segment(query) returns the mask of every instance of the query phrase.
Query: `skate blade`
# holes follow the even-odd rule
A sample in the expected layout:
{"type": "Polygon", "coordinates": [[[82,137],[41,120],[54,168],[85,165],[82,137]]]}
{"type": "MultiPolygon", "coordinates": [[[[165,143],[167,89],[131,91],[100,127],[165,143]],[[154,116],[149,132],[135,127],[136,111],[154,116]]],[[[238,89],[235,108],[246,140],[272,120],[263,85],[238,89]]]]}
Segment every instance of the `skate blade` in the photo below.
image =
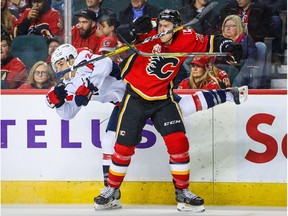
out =
{"type": "Polygon", "coordinates": [[[104,205],[100,205],[96,203],[95,202],[94,208],[96,211],[107,210],[112,210],[121,209],[122,207],[121,202],[120,204],[120,200],[113,200],[113,201],[108,203],[104,205]]]}
{"type": "Polygon", "coordinates": [[[240,104],[248,100],[248,86],[240,86],[242,87],[238,87],[239,93],[239,98],[240,104]]]}
{"type": "Polygon", "coordinates": [[[183,212],[191,212],[200,213],[205,211],[205,209],[203,205],[195,206],[189,205],[185,203],[178,203],[177,208],[178,211],[183,212]]]}

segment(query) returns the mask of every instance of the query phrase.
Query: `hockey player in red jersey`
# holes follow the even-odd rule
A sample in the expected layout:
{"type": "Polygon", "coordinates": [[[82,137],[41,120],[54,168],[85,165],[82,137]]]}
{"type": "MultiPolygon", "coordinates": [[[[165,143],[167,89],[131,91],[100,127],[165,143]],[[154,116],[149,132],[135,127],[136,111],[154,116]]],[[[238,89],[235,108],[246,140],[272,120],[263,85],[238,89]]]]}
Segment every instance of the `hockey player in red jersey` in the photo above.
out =
{"type": "MultiPolygon", "coordinates": [[[[176,194],[177,208],[180,211],[193,211],[200,212],[204,211],[204,200],[191,192],[188,188],[190,171],[189,144],[186,136],[181,112],[178,105],[175,101],[172,89],[173,87],[173,80],[177,74],[180,66],[187,57],[147,57],[136,54],[132,54],[131,56],[122,62],[122,77],[127,82],[126,91],[121,104],[116,132],[117,136],[108,177],[108,187],[104,188],[99,196],[95,197],[95,210],[110,209],[120,198],[120,188],[125,176],[136,146],[141,140],[141,133],[145,124],[147,119],[150,117],[154,125],[163,138],[170,156],[170,167],[176,194]]],[[[235,58],[238,60],[242,53],[241,45],[235,44],[232,40],[218,36],[205,36],[197,34],[194,30],[184,28],[178,32],[167,34],[144,45],[137,46],[140,51],[151,53],[172,52],[205,52],[209,51],[222,52],[232,52],[235,58]]],[[[130,24],[118,27],[118,34],[124,37],[126,41],[130,42],[139,40],[141,41],[148,37],[170,30],[180,25],[181,21],[179,12],[175,10],[166,9],[159,14],[157,21],[157,28],[152,30],[151,19],[146,16],[139,17],[130,24]]],[[[236,103],[239,104],[239,88],[232,88],[234,89],[222,90],[216,95],[208,91],[192,97],[193,102],[196,110],[201,110],[201,99],[206,101],[206,108],[222,103],[226,101],[226,93],[230,93],[234,98],[236,103]]]]}

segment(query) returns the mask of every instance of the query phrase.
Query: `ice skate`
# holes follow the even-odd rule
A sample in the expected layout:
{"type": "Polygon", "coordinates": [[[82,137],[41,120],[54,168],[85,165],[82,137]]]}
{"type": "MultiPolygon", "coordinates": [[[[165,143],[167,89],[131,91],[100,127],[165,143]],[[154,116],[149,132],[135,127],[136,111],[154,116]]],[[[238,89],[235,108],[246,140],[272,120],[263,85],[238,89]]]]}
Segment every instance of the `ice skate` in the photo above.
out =
{"type": "Polygon", "coordinates": [[[120,189],[113,188],[108,186],[108,187],[105,188],[101,190],[101,194],[98,196],[94,198],[95,206],[94,205],[95,210],[107,210],[118,209],[122,208],[122,206],[120,202],[121,192],[120,194],[120,189]]]}
{"type": "Polygon", "coordinates": [[[178,211],[183,212],[194,212],[198,213],[206,211],[203,205],[204,204],[204,200],[201,198],[195,195],[188,189],[176,189],[176,201],[178,202],[177,209],[178,211]]]}
{"type": "MultiPolygon", "coordinates": [[[[248,86],[240,86],[242,87],[237,87],[227,88],[226,91],[227,92],[231,93],[233,97],[233,100],[237,105],[242,103],[246,101],[247,101],[248,97],[248,86]]],[[[227,98],[228,101],[232,101],[230,100],[227,98]]]]}

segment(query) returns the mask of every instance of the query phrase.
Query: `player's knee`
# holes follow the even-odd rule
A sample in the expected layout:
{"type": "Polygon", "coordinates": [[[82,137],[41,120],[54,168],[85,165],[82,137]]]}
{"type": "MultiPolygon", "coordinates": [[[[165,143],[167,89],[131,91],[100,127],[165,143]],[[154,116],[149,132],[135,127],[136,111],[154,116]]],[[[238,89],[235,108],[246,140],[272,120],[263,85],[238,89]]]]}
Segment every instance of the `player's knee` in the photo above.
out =
{"type": "Polygon", "coordinates": [[[168,153],[171,155],[181,154],[188,153],[189,151],[189,143],[187,138],[184,132],[176,132],[163,137],[168,150],[168,153]]]}
{"type": "Polygon", "coordinates": [[[135,152],[135,146],[125,146],[118,143],[116,143],[114,149],[116,154],[117,153],[118,155],[127,156],[128,156],[128,157],[133,155],[135,152]]]}

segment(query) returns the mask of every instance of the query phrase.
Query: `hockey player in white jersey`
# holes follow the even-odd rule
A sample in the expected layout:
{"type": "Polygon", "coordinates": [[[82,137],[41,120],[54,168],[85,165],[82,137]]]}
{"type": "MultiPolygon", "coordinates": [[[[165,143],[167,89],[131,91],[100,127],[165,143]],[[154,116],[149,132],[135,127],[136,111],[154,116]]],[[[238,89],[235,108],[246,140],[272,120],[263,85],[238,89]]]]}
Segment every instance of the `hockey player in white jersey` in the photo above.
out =
{"type": "MultiPolygon", "coordinates": [[[[80,110],[82,106],[86,106],[90,100],[105,103],[112,103],[115,105],[108,122],[105,135],[101,137],[101,143],[103,154],[103,165],[104,185],[106,185],[111,158],[114,151],[115,133],[119,107],[122,98],[125,91],[126,84],[120,79],[120,71],[118,65],[112,62],[111,58],[106,58],[101,60],[87,65],[67,73],[61,78],[61,82],[51,89],[46,96],[46,101],[49,107],[55,108],[58,115],[63,119],[68,120],[73,119],[80,110]]],[[[72,66],[89,60],[98,56],[93,54],[89,49],[75,49],[71,44],[63,44],[56,49],[52,56],[51,61],[53,68],[56,73],[67,69],[72,66]]],[[[121,208],[120,202],[113,208],[121,208]]]]}
{"type": "MultiPolygon", "coordinates": [[[[104,183],[107,187],[107,180],[111,157],[114,152],[115,136],[119,106],[125,91],[126,84],[120,78],[120,71],[117,64],[113,63],[110,58],[106,58],[86,65],[63,75],[62,80],[58,85],[50,90],[46,96],[46,100],[49,107],[54,108],[60,117],[67,120],[73,119],[80,110],[82,106],[86,106],[90,100],[104,103],[111,102],[115,104],[113,111],[109,120],[105,135],[101,139],[103,155],[103,167],[104,183]]],[[[184,117],[192,114],[198,111],[208,109],[222,103],[229,101],[239,104],[246,100],[248,92],[247,87],[233,88],[225,90],[218,90],[200,91],[189,97],[182,97],[177,96],[174,98],[178,101],[184,117]]],[[[51,62],[56,73],[67,69],[73,65],[77,65],[95,58],[99,56],[92,53],[87,49],[77,50],[70,44],[63,44],[56,49],[52,56],[51,62]]],[[[117,197],[106,205],[100,207],[100,209],[117,209],[122,207],[120,201],[120,191],[117,192],[117,197]]],[[[96,204],[95,210],[98,210],[100,206],[96,204]]]]}

